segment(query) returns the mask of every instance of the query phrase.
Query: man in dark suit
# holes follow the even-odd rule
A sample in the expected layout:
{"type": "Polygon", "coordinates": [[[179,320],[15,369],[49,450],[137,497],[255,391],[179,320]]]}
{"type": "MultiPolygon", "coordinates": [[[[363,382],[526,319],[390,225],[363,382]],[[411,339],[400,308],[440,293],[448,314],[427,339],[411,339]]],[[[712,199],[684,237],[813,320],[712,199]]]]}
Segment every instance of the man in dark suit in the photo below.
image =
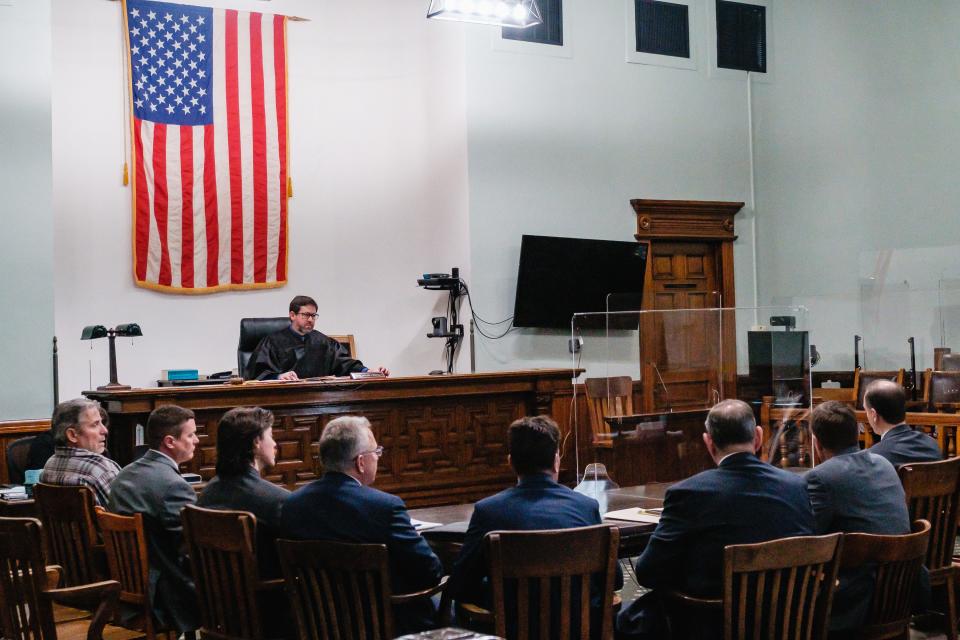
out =
{"type": "Polygon", "coordinates": [[[153,410],[147,421],[146,438],[150,449],[140,458],[123,468],[111,485],[108,510],[123,515],[142,513],[148,546],[150,595],[154,614],[161,626],[181,632],[197,630],[199,617],[195,589],[181,552],[182,538],[181,509],[196,502],[195,490],[180,475],[179,464],[191,460],[198,442],[194,412],[172,404],[153,410]]]}
{"type": "MultiPolygon", "coordinates": [[[[558,484],[560,431],[555,422],[547,416],[519,418],[510,425],[508,436],[508,459],[518,476],[517,485],[476,503],[461,552],[452,572],[446,591],[456,600],[490,608],[490,594],[483,542],[485,535],[491,531],[502,530],[524,530],[563,529],[601,524],[598,501],[558,484]]],[[[623,584],[618,564],[617,589],[623,584]]]]}
{"type": "MultiPolygon", "coordinates": [[[[441,563],[424,539],[414,529],[403,501],[397,497],[372,488],[383,448],[378,446],[367,418],[343,416],[333,420],[324,428],[319,445],[324,476],[292,493],[285,503],[281,515],[281,529],[285,535],[295,539],[384,544],[388,547],[393,593],[406,593],[430,587],[438,583],[442,573],[441,563]]],[[[395,609],[397,626],[401,632],[408,633],[428,628],[434,624],[435,611],[431,601],[421,600],[395,609]]]]}
{"type": "MultiPolygon", "coordinates": [[[[760,461],[755,454],[762,444],[762,430],[757,426],[751,407],[740,400],[724,400],[712,408],[706,420],[705,446],[719,468],[700,473],[669,488],[666,493],[661,518],[636,566],[637,583],[654,589],[624,609],[618,619],[618,629],[627,637],[657,637],[663,634],[662,611],[657,590],[676,589],[695,596],[720,597],[722,590],[723,551],[726,545],[762,542],[787,537],[814,534],[814,519],[803,478],[760,461]]],[[[707,635],[722,635],[719,620],[698,620],[707,635]]]]}
{"type": "Polygon", "coordinates": [[[864,393],[864,409],[871,429],[882,439],[870,448],[870,452],[884,457],[895,466],[912,462],[923,462],[941,460],[943,456],[936,441],[928,435],[913,429],[904,422],[905,416],[906,395],[902,387],[893,381],[880,380],[870,384],[864,393]]]}
{"type": "MultiPolygon", "coordinates": [[[[817,406],[812,413],[812,423],[814,450],[819,465],[805,475],[817,527],[817,533],[854,532],[888,535],[901,535],[911,532],[904,491],[896,471],[888,460],[873,453],[873,449],[860,450],[858,446],[858,427],[854,411],[842,402],[830,401],[817,406]]],[[[841,573],[839,587],[834,597],[830,625],[831,631],[852,630],[861,626],[869,610],[874,578],[871,570],[856,569],[841,573]]]]}

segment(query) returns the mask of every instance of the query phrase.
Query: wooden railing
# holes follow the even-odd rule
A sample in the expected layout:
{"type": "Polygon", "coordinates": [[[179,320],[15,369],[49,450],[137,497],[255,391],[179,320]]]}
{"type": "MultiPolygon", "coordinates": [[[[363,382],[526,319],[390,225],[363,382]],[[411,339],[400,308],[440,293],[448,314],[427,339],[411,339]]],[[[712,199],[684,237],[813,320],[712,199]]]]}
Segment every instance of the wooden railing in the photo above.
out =
{"type": "MultiPolygon", "coordinates": [[[[960,413],[906,412],[905,423],[913,427],[922,429],[936,439],[944,457],[952,457],[957,455],[957,433],[960,428],[960,413]]],[[[810,408],[786,408],[773,406],[773,397],[765,397],[760,410],[760,425],[764,432],[763,454],[767,460],[771,460],[771,447],[783,425],[790,422],[808,422],[810,408]]],[[[864,446],[869,447],[878,439],[869,427],[865,410],[855,410],[857,421],[863,426],[864,446]]],[[[780,448],[781,460],[786,460],[787,444],[785,438],[780,437],[777,443],[780,448]]],[[[802,429],[801,447],[808,444],[805,440],[806,429],[802,429]]]]}

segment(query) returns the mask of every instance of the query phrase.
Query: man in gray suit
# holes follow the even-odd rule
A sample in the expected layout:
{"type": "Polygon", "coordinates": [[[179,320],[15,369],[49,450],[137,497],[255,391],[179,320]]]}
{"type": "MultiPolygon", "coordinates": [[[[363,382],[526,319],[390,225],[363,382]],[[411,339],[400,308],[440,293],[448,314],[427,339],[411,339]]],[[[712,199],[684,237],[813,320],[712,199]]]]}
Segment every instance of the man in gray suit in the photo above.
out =
{"type": "MultiPolygon", "coordinates": [[[[842,402],[830,401],[817,406],[812,413],[812,423],[814,451],[819,464],[805,475],[816,522],[817,534],[840,532],[856,532],[887,535],[899,535],[911,532],[904,491],[892,463],[868,449],[860,451],[858,444],[858,427],[854,411],[842,402]]],[[[857,569],[840,573],[840,587],[835,594],[831,618],[831,630],[851,630],[861,626],[868,612],[874,579],[872,570],[857,569]]]]}
{"type": "Polygon", "coordinates": [[[146,532],[149,560],[150,597],[155,617],[162,627],[182,632],[196,630],[199,617],[194,586],[181,553],[182,538],[181,511],[184,505],[196,503],[196,495],[193,489],[180,475],[179,464],[191,460],[198,441],[193,411],[173,405],[155,409],[147,420],[146,439],[150,448],[141,458],[124,467],[110,487],[109,510],[122,515],[142,514],[146,532]]]}
{"type": "Polygon", "coordinates": [[[882,439],[869,450],[887,459],[895,466],[912,462],[924,462],[941,460],[943,456],[936,441],[924,433],[913,429],[904,422],[905,416],[906,395],[902,387],[894,382],[882,380],[871,383],[867,388],[864,395],[864,407],[870,428],[882,439]]]}

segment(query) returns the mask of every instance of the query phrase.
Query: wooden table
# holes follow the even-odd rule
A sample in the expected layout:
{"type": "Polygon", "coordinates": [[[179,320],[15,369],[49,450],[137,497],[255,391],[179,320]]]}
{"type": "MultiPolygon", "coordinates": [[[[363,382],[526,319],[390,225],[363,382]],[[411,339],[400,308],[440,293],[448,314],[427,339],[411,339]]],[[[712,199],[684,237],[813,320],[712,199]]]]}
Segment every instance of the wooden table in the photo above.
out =
{"type": "Polygon", "coordinates": [[[376,488],[401,496],[412,507],[472,502],[514,484],[516,476],[507,463],[506,437],[508,424],[523,415],[552,414],[565,432],[570,427],[571,369],[539,369],[535,370],[357,380],[274,382],[84,392],[86,396],[101,401],[111,416],[109,447],[112,457],[123,465],[132,459],[137,425],[144,425],[152,409],[173,403],[195,411],[200,442],[193,460],[181,466],[182,471],[198,473],[207,481],[215,474],[217,422],[226,411],[236,406],[259,406],[272,410],[276,418],[273,435],[279,447],[276,466],[265,477],[292,490],[319,477],[318,441],[322,429],[331,419],[344,415],[363,415],[371,421],[376,438],[386,451],[380,461],[376,488]]]}
{"type": "MultiPolygon", "coordinates": [[[[409,511],[411,518],[427,522],[441,523],[441,527],[423,530],[422,535],[431,545],[449,572],[463,542],[469,520],[473,512],[474,504],[464,504],[416,509],[409,511]]],[[[622,488],[603,492],[600,500],[602,513],[634,507],[649,508],[661,507],[666,489],[674,483],[653,483],[645,485],[622,488]]],[[[646,546],[649,536],[655,528],[655,524],[608,519],[604,519],[604,523],[616,525],[620,532],[619,557],[633,557],[639,555],[646,546]]]]}

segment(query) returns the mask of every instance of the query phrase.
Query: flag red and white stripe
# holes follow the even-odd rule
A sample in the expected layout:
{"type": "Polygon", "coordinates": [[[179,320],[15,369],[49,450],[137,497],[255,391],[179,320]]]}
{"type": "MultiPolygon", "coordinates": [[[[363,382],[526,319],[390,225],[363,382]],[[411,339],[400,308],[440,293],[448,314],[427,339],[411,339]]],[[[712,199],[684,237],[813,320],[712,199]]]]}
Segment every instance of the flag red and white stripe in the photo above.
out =
{"type": "Polygon", "coordinates": [[[130,45],[133,149],[134,271],[138,286],[183,293],[280,286],[287,280],[287,109],[285,16],[205,8],[141,0],[125,0],[130,45]]]}

